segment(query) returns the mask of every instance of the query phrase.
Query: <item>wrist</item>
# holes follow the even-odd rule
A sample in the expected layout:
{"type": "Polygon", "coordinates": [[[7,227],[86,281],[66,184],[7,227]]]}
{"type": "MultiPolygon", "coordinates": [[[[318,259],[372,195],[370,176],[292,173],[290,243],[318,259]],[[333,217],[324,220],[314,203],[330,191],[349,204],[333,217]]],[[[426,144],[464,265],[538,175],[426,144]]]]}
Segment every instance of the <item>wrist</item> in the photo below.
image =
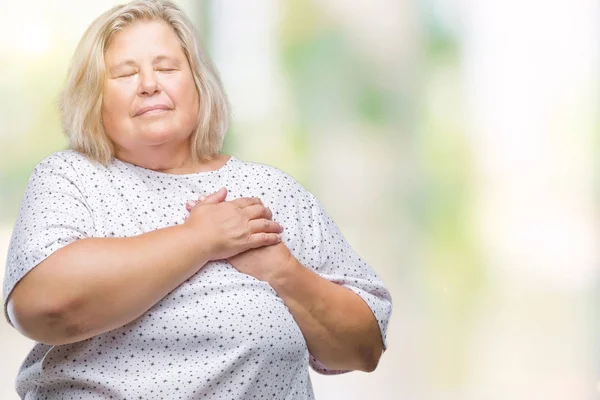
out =
{"type": "Polygon", "coordinates": [[[286,263],[282,264],[281,267],[276,270],[267,281],[278,294],[283,293],[290,289],[295,279],[306,269],[294,256],[290,255],[286,263]]]}
{"type": "Polygon", "coordinates": [[[190,254],[194,262],[203,265],[210,261],[211,261],[211,253],[207,241],[204,236],[187,224],[172,227],[178,230],[178,241],[183,245],[186,252],[190,254]]]}

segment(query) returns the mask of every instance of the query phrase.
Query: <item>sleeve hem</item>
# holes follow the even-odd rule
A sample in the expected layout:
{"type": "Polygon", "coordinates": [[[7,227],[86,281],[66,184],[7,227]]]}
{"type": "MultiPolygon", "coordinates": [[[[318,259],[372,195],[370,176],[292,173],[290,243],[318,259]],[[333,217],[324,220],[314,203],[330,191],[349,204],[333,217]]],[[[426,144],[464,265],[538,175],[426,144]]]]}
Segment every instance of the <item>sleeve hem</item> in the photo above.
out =
{"type": "Polygon", "coordinates": [[[316,372],[322,375],[338,375],[347,373],[353,370],[339,370],[327,368],[324,364],[311,354],[309,352],[309,364],[312,369],[316,372]]]}
{"type": "MultiPolygon", "coordinates": [[[[49,257],[54,253],[60,249],[80,239],[76,239],[68,242],[55,242],[50,246],[46,248],[46,251],[29,264],[33,264],[23,269],[24,273],[19,277],[6,286],[4,288],[3,305],[5,319],[14,329],[14,325],[9,317],[7,308],[8,306],[8,300],[12,292],[19,282],[23,279],[41,263],[49,257]]],[[[5,278],[5,282],[9,282],[5,278]]]]}
{"type": "MultiPolygon", "coordinates": [[[[351,290],[359,296],[362,299],[372,312],[374,317],[377,322],[380,331],[384,353],[387,349],[387,326],[389,319],[389,314],[391,314],[391,310],[387,312],[387,315],[378,315],[375,308],[368,299],[368,297],[375,297],[375,296],[361,289],[345,284],[343,286],[351,290]]],[[[382,299],[378,298],[376,299],[382,302],[382,299]]],[[[392,308],[391,307],[391,302],[390,305],[388,309],[392,308]]]]}

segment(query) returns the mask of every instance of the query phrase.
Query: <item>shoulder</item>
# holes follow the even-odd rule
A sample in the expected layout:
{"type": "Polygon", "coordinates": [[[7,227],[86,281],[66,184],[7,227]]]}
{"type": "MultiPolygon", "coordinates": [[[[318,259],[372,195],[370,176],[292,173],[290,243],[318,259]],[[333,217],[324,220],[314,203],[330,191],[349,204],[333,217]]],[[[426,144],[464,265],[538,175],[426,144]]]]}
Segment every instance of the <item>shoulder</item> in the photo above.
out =
{"type": "Polygon", "coordinates": [[[46,157],[39,162],[35,167],[42,166],[46,167],[49,166],[55,166],[59,167],[67,165],[70,165],[74,167],[96,167],[96,163],[92,161],[82,154],[74,150],[68,149],[66,150],[58,151],[51,154],[46,157]]]}
{"type": "Polygon", "coordinates": [[[90,160],[80,153],[72,150],[63,150],[48,155],[36,164],[29,178],[28,187],[35,192],[51,190],[68,190],[75,189],[80,192],[85,193],[86,182],[93,180],[98,176],[97,172],[102,169],[106,170],[102,165],[90,160]]]}
{"type": "Polygon", "coordinates": [[[236,179],[243,181],[253,181],[267,186],[270,191],[274,192],[290,194],[296,194],[309,200],[313,197],[312,193],[292,176],[286,172],[276,167],[267,164],[240,160],[235,158],[237,168],[235,169],[236,179]]]}
{"type": "Polygon", "coordinates": [[[82,154],[76,151],[68,149],[68,150],[57,151],[45,157],[35,165],[32,176],[35,176],[41,174],[56,174],[66,176],[74,176],[85,175],[94,171],[103,166],[91,160],[82,154]]]}

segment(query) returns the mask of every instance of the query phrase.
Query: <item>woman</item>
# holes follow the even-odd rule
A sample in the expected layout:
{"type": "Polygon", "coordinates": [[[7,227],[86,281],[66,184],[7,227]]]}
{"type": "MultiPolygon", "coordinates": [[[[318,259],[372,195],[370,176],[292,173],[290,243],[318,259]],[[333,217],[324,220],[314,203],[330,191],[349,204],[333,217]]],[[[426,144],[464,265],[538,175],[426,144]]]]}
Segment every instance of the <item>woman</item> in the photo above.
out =
{"type": "Polygon", "coordinates": [[[37,342],[18,373],[17,392],[26,399],[135,398],[151,399],[258,398],[313,399],[308,366],[324,373],[374,369],[385,346],[384,339],[391,308],[390,295],[374,272],[354,253],[316,199],[289,176],[273,167],[245,162],[219,152],[228,121],[228,108],[218,75],[197,44],[191,22],[177,6],[169,1],[149,0],[117,6],[100,16],[86,31],[76,51],[61,102],[63,124],[72,148],[52,154],[35,167],[24,196],[9,249],[4,286],[5,313],[13,327],[37,342]]]}

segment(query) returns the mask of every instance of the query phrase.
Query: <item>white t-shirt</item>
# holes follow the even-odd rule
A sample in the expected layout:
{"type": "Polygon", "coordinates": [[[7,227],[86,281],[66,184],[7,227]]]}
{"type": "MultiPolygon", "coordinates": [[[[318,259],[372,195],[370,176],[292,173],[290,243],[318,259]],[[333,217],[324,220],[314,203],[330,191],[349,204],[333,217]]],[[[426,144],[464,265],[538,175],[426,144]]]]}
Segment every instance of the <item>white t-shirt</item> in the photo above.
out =
{"type": "MultiPolygon", "coordinates": [[[[77,343],[55,346],[37,343],[26,358],[17,376],[16,387],[21,398],[34,399],[314,399],[308,371],[309,365],[322,374],[343,372],[328,370],[309,354],[301,331],[282,300],[268,284],[239,272],[224,260],[209,263],[137,319],[122,327],[77,343]]],[[[329,280],[346,286],[361,296],[375,314],[384,339],[391,310],[390,294],[373,270],[352,250],[314,196],[287,174],[271,166],[241,161],[232,156],[220,170],[182,175],[164,174],[114,159],[107,169],[70,149],[52,154],[35,167],[23,198],[8,252],[3,294],[5,303],[14,286],[32,269],[56,250],[78,239],[89,237],[128,237],[182,223],[187,214],[186,201],[215,191],[224,186],[228,189],[228,199],[257,196],[273,211],[273,219],[286,227],[281,239],[301,263],[329,280]]]]}

